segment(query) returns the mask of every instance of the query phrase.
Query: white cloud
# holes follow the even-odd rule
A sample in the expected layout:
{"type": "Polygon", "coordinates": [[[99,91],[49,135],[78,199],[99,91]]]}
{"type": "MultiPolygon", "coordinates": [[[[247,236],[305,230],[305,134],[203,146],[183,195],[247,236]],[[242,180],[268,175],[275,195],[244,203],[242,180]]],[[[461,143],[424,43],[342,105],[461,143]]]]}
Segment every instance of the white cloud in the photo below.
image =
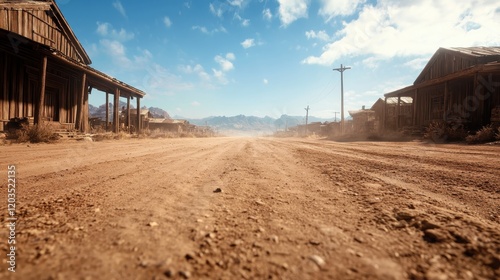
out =
{"type": "Polygon", "coordinates": [[[240,7],[238,8],[243,8],[247,3],[249,1],[241,0],[231,0],[233,1],[228,1],[230,5],[240,7]]]}
{"type": "Polygon", "coordinates": [[[131,60],[126,56],[126,49],[124,45],[120,42],[116,40],[103,39],[99,41],[102,49],[107,55],[111,57],[115,65],[119,65],[124,68],[129,68],[132,64],[131,60]]]}
{"type": "Polygon", "coordinates": [[[247,27],[250,25],[250,20],[248,19],[243,19],[242,22],[242,26],[247,27]]]}
{"type": "Polygon", "coordinates": [[[222,71],[227,72],[235,68],[232,62],[230,61],[235,59],[235,57],[233,53],[228,53],[225,58],[219,55],[217,55],[214,59],[220,66],[222,71]]]}
{"type": "Polygon", "coordinates": [[[221,32],[223,33],[227,33],[227,30],[223,27],[217,28],[210,30],[209,30],[204,26],[193,26],[192,29],[194,30],[198,30],[203,33],[209,35],[221,32]]]}
{"type": "Polygon", "coordinates": [[[113,1],[113,6],[123,17],[127,18],[126,12],[123,6],[120,1],[115,1],[114,3],[113,1]]]}
{"type": "Polygon", "coordinates": [[[328,0],[321,0],[321,7],[318,13],[325,18],[328,23],[331,19],[336,16],[349,16],[355,12],[358,5],[362,4],[366,0],[334,0],[336,1],[328,0]]]}
{"type": "Polygon", "coordinates": [[[167,16],[165,16],[163,20],[164,23],[167,28],[171,27],[172,23],[169,17],[167,16]]]}
{"type": "Polygon", "coordinates": [[[267,8],[263,10],[262,15],[263,13],[263,18],[266,20],[270,21],[272,18],[272,14],[270,9],[268,8],[267,8]]]}
{"type": "Polygon", "coordinates": [[[425,57],[427,58],[417,58],[409,61],[403,64],[406,66],[416,70],[422,70],[425,66],[429,60],[429,58],[425,57]]]}
{"type": "Polygon", "coordinates": [[[228,84],[228,81],[226,77],[224,72],[223,71],[215,70],[217,69],[212,69],[214,77],[220,82],[218,83],[224,84],[222,85],[228,84]]]}
{"type": "Polygon", "coordinates": [[[255,46],[255,41],[256,40],[248,38],[250,39],[248,39],[244,40],[241,44],[245,49],[255,46]]]}
{"type": "Polygon", "coordinates": [[[215,6],[213,3],[210,3],[209,8],[211,13],[217,17],[222,18],[224,12],[222,8],[222,6],[216,7],[215,6]]]}
{"type": "Polygon", "coordinates": [[[201,103],[197,101],[193,101],[191,104],[192,106],[197,107],[201,105],[201,103]]]}
{"type": "Polygon", "coordinates": [[[308,39],[318,39],[324,41],[328,41],[330,40],[330,36],[323,30],[316,32],[313,30],[309,30],[311,31],[306,31],[306,33],[305,34],[308,39]]]}
{"type": "Polygon", "coordinates": [[[210,76],[204,69],[200,64],[197,64],[193,66],[189,65],[181,65],[179,68],[179,70],[185,73],[190,74],[197,74],[202,81],[205,82],[209,82],[211,81],[211,77],[210,76]]]}
{"type": "Polygon", "coordinates": [[[148,94],[155,95],[174,95],[180,91],[184,91],[193,89],[195,87],[191,84],[183,81],[182,77],[173,74],[165,68],[158,64],[154,63],[146,68],[146,74],[143,79],[143,87],[148,94]]]}
{"type": "Polygon", "coordinates": [[[123,41],[121,42],[130,40],[134,38],[134,33],[128,33],[125,29],[121,28],[119,31],[115,29],[113,29],[112,25],[108,23],[103,23],[97,22],[97,29],[96,31],[100,36],[110,38],[114,40],[123,41]]]}
{"type": "Polygon", "coordinates": [[[308,14],[307,9],[308,11],[309,0],[278,0],[279,4],[279,16],[282,23],[285,27],[300,18],[307,18],[308,14]]]}
{"type": "Polygon", "coordinates": [[[308,64],[332,65],[337,60],[343,57],[369,56],[378,59],[387,59],[395,57],[420,56],[427,56],[435,52],[439,47],[470,46],[484,45],[488,46],[500,44],[500,37],[491,34],[491,30],[500,30],[500,22],[498,18],[498,3],[494,1],[485,1],[480,5],[472,3],[467,0],[442,0],[438,6],[431,0],[420,0],[411,2],[392,0],[378,1],[376,5],[364,5],[358,17],[349,22],[343,22],[344,27],[334,35],[339,39],[324,46],[323,51],[319,56],[309,56],[301,62],[308,64]]]}
{"type": "Polygon", "coordinates": [[[264,78],[263,80],[263,84],[267,85],[269,83],[268,79],[264,78]]]}

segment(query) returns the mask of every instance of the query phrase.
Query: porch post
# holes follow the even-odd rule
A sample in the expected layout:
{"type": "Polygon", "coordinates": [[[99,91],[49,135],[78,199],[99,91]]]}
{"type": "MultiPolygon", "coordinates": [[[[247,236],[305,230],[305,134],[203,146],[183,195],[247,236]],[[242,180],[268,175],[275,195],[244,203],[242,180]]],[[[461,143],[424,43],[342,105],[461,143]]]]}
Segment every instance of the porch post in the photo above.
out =
{"type": "Polygon", "coordinates": [[[106,110],[105,110],[106,112],[105,123],[106,121],[105,126],[105,131],[107,132],[109,128],[109,94],[110,93],[106,92],[106,110]]]}
{"type": "Polygon", "coordinates": [[[401,96],[398,96],[397,115],[396,113],[397,117],[396,115],[397,119],[396,120],[397,129],[401,128],[400,127],[400,122],[401,106],[400,108],[401,104],[401,96]]]}
{"type": "Polygon", "coordinates": [[[43,117],[45,93],[46,81],[47,60],[47,56],[45,54],[42,58],[41,69],[40,74],[41,72],[40,79],[40,97],[37,110],[37,114],[35,116],[35,121],[34,119],[35,124],[40,124],[42,120],[43,117]]]}
{"type": "Polygon", "coordinates": [[[382,130],[385,131],[386,127],[386,123],[387,107],[387,97],[385,97],[384,104],[383,119],[382,126],[382,130]]]}
{"type": "Polygon", "coordinates": [[[119,131],[119,101],[120,91],[117,87],[115,90],[114,99],[114,103],[113,122],[113,131],[114,133],[118,133],[119,131]]]}
{"type": "Polygon", "coordinates": [[[141,116],[140,97],[138,96],[136,97],[137,101],[137,112],[136,116],[137,120],[137,126],[136,131],[138,135],[141,131],[141,116]]]}
{"type": "Polygon", "coordinates": [[[130,124],[130,96],[131,95],[127,96],[127,118],[126,122],[127,128],[128,133],[131,133],[130,124]]]}
{"type": "Polygon", "coordinates": [[[83,132],[83,124],[82,126],[83,120],[82,121],[83,113],[84,99],[86,88],[86,74],[87,73],[83,72],[82,77],[81,91],[79,95],[78,96],[77,113],[76,117],[75,128],[83,132]]]}

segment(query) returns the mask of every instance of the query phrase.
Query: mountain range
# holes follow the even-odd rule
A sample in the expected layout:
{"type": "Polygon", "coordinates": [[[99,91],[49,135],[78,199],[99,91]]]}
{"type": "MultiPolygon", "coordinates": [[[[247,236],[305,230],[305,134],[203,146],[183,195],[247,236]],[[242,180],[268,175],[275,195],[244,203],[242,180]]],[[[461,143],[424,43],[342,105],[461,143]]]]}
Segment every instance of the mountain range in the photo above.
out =
{"type": "MultiPolygon", "coordinates": [[[[240,115],[227,117],[225,116],[212,116],[200,119],[185,118],[177,115],[172,118],[175,119],[183,119],[188,121],[192,124],[199,126],[209,126],[220,132],[232,134],[263,134],[272,133],[278,130],[284,130],[287,128],[303,124],[305,124],[305,116],[297,116],[281,115],[278,119],[267,116],[261,117],[240,115]]],[[[98,107],[89,104],[89,113],[91,117],[97,117],[101,119],[105,119],[106,111],[106,105],[103,104],[98,107]]],[[[171,118],[168,112],[160,108],[154,107],[142,107],[142,109],[148,109],[154,118],[171,118]]],[[[308,116],[308,123],[317,122],[331,122],[335,119],[329,119],[319,118],[312,116],[308,116]]],[[[126,103],[120,101],[119,108],[126,107],[126,103]]],[[[109,111],[111,120],[113,108],[111,102],[109,111]]],[[[131,109],[136,109],[132,105],[131,109]]]]}

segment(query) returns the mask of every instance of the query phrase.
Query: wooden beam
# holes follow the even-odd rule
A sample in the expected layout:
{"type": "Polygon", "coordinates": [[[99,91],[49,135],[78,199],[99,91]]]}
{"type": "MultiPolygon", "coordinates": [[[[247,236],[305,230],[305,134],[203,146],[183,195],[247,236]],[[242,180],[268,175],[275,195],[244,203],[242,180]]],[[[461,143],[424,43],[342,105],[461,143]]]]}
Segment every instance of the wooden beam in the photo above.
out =
{"type": "Polygon", "coordinates": [[[138,97],[136,97],[137,101],[137,115],[136,113],[137,125],[136,130],[137,134],[140,134],[141,130],[141,115],[140,110],[141,112],[140,102],[140,98],[138,97]]]}
{"type": "Polygon", "coordinates": [[[400,122],[401,106],[401,96],[398,96],[397,110],[396,117],[396,128],[399,129],[400,127],[400,122]]]}
{"type": "Polygon", "coordinates": [[[127,96],[127,118],[126,123],[129,135],[131,133],[130,124],[130,96],[131,95],[127,96]]]}
{"type": "Polygon", "coordinates": [[[417,103],[418,89],[413,90],[415,91],[413,101],[413,118],[412,125],[414,126],[416,125],[417,111],[417,103]]]}
{"type": "Polygon", "coordinates": [[[75,128],[83,132],[82,127],[82,117],[83,113],[84,99],[86,88],[86,81],[87,75],[84,71],[82,74],[82,78],[81,82],[80,92],[78,96],[77,111],[76,115],[75,128]]]}
{"type": "Polygon", "coordinates": [[[382,126],[382,130],[385,131],[386,127],[386,123],[387,107],[387,101],[388,97],[385,97],[384,103],[383,120],[382,126]]]}
{"type": "Polygon", "coordinates": [[[82,131],[88,133],[89,131],[89,109],[88,102],[89,88],[87,84],[85,84],[85,90],[84,95],[82,113],[83,111],[82,124],[82,131]]]}
{"type": "Polygon", "coordinates": [[[109,94],[110,93],[106,92],[106,111],[105,109],[106,113],[105,122],[106,122],[105,127],[106,132],[108,131],[109,127],[109,94]]]}
{"type": "Polygon", "coordinates": [[[40,124],[43,117],[44,106],[45,100],[45,92],[47,71],[47,57],[45,54],[42,58],[41,64],[40,75],[40,83],[39,94],[40,92],[39,100],[36,117],[35,120],[35,124],[40,124]]]}
{"type": "Polygon", "coordinates": [[[119,103],[120,89],[116,88],[115,91],[114,97],[114,101],[113,108],[114,106],[113,117],[113,131],[114,133],[118,133],[119,131],[119,103]]]}
{"type": "Polygon", "coordinates": [[[443,106],[443,120],[446,121],[447,121],[447,109],[448,91],[448,87],[449,81],[446,81],[444,85],[444,89],[443,106]]]}

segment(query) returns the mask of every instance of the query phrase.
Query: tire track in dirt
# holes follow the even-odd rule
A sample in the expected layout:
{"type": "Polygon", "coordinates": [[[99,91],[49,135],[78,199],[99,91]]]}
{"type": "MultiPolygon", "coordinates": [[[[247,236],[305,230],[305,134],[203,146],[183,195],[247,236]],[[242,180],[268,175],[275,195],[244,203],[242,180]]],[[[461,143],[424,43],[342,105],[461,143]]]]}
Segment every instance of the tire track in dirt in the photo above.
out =
{"type": "MultiPolygon", "coordinates": [[[[91,150],[79,145],[36,147],[36,161],[30,161],[28,152],[19,156],[19,167],[25,170],[20,176],[20,228],[19,275],[24,279],[144,278],[259,279],[451,279],[497,279],[500,251],[498,222],[486,220],[483,210],[495,207],[498,193],[487,193],[485,188],[463,188],[460,192],[465,199],[460,206],[458,197],[438,188],[442,182],[463,183],[466,178],[481,179],[491,173],[470,172],[481,166],[480,157],[488,158],[487,167],[499,162],[490,148],[472,148],[466,151],[471,157],[454,161],[453,154],[460,155],[460,149],[433,147],[425,155],[421,147],[406,143],[366,145],[297,140],[235,138],[131,140],[103,143],[91,143],[91,150]],[[76,147],[87,157],[64,167],[61,162],[68,162],[69,152],[76,147]],[[443,169],[433,173],[428,174],[434,165],[443,169]],[[409,175],[395,178],[392,171],[409,175]],[[486,197],[483,206],[472,206],[486,197]],[[412,153],[397,152],[404,146],[412,153]],[[475,167],[470,170],[460,170],[468,164],[475,167]],[[453,172],[464,172],[462,176],[452,177],[453,172]],[[214,188],[221,188],[222,192],[214,193],[214,188]]],[[[2,160],[11,161],[16,158],[13,154],[1,154],[2,160]]],[[[24,151],[27,147],[8,147],[9,151],[24,151]]],[[[0,205],[0,218],[5,219],[4,205],[0,205]]],[[[1,270],[0,278],[13,277],[1,270]]],[[[491,180],[492,185],[498,183],[498,177],[491,180]]],[[[0,250],[5,251],[5,244],[0,243],[0,250]]]]}
{"type": "MultiPolygon", "coordinates": [[[[493,278],[498,277],[500,245],[499,241],[500,233],[497,222],[492,224],[485,220],[479,219],[472,213],[459,206],[457,202],[442,195],[438,197],[432,193],[426,193],[420,190],[421,185],[416,186],[371,172],[366,172],[367,165],[361,163],[357,156],[351,157],[341,154],[343,164],[339,167],[327,166],[318,163],[334,159],[339,156],[335,152],[329,152],[294,144],[295,153],[303,154],[315,166],[327,174],[341,174],[334,177],[337,184],[346,184],[346,191],[358,199],[354,202],[365,206],[371,221],[376,223],[389,232],[400,232],[404,233],[394,237],[401,240],[399,248],[394,254],[406,268],[409,273],[410,278],[420,278],[449,277],[453,279],[468,279],[473,275],[480,277],[493,278]],[[372,179],[376,184],[365,182],[372,179]],[[411,238],[405,237],[408,233],[411,238]]],[[[396,249],[396,245],[387,244],[387,248],[396,249]]]]}
{"type": "MultiPolygon", "coordinates": [[[[397,178],[402,181],[420,186],[422,190],[428,190],[428,197],[438,196],[448,197],[447,201],[453,201],[454,205],[461,208],[468,207],[467,212],[473,211],[481,213],[487,219],[500,222],[500,208],[498,204],[500,197],[500,181],[500,169],[488,167],[500,164],[500,158],[492,153],[487,153],[488,157],[478,157],[474,163],[475,168],[462,168],[464,158],[460,156],[457,162],[450,166],[438,159],[433,161],[427,158],[432,156],[420,149],[415,152],[420,155],[417,159],[403,151],[399,157],[392,155],[388,158],[381,152],[377,152],[377,156],[364,155],[364,149],[362,154],[353,154],[345,151],[345,143],[337,147],[330,145],[323,147],[313,143],[306,150],[311,150],[344,158],[354,160],[356,165],[362,166],[363,170],[378,174],[388,178],[397,178]],[[480,166],[484,162],[485,166],[481,170],[480,166]],[[473,192],[473,196],[468,195],[473,192]]],[[[336,164],[325,163],[332,168],[336,164]]]]}

